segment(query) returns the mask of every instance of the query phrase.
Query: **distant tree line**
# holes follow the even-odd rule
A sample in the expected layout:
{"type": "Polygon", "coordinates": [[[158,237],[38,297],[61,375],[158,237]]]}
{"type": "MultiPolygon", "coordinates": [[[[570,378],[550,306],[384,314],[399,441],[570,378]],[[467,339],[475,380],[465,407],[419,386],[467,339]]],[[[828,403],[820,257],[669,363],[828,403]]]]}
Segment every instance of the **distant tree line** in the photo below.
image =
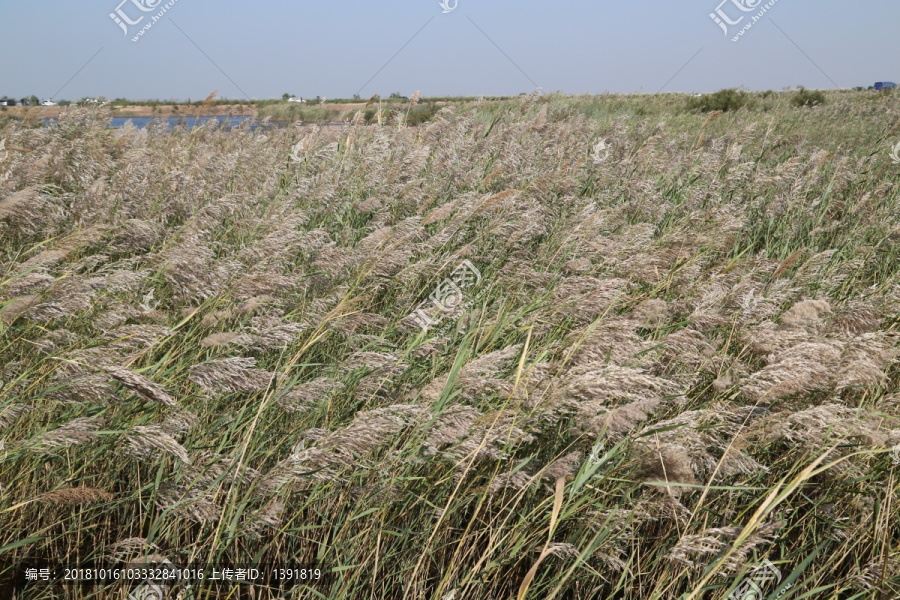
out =
{"type": "Polygon", "coordinates": [[[0,100],[13,100],[17,103],[23,105],[28,104],[34,106],[39,105],[40,101],[37,96],[33,95],[28,97],[24,97],[19,99],[11,98],[9,96],[3,95],[0,100]]]}

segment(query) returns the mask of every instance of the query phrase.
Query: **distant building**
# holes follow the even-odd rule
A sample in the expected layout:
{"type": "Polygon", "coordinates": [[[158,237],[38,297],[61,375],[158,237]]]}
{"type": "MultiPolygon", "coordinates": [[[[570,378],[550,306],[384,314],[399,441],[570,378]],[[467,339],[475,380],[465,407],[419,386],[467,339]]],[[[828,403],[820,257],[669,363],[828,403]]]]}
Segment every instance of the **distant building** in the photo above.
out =
{"type": "Polygon", "coordinates": [[[0,99],[0,106],[15,106],[17,102],[13,99],[0,99]]]}
{"type": "Polygon", "coordinates": [[[303,103],[305,103],[305,100],[301,97],[295,97],[291,96],[293,97],[288,98],[288,102],[303,103]]]}
{"type": "Polygon", "coordinates": [[[896,88],[898,84],[888,81],[883,82],[876,82],[874,86],[875,90],[890,89],[896,88]]]}

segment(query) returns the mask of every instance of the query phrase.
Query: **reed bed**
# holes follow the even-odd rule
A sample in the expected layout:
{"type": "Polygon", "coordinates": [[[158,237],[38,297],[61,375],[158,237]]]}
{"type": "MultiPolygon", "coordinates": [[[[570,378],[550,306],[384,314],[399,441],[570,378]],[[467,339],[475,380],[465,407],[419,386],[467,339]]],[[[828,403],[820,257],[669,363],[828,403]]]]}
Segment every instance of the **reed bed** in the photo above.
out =
{"type": "MultiPolygon", "coordinates": [[[[758,584],[767,598],[890,599],[900,596],[899,447],[900,168],[888,155],[900,135],[900,112],[894,95],[831,93],[825,105],[797,108],[776,97],[725,114],[687,111],[685,97],[568,97],[554,94],[503,101],[450,103],[425,124],[411,128],[400,106],[379,115],[376,125],[222,131],[212,122],[198,128],[105,129],[105,109],[68,109],[55,127],[33,128],[7,121],[0,132],[0,464],[0,578],[39,560],[62,562],[138,558],[212,564],[317,564],[327,580],[280,594],[262,588],[226,593],[196,584],[182,598],[570,598],[661,599],[728,598],[767,559],[780,575],[758,584]],[[423,332],[413,314],[464,260],[478,269],[481,279],[463,290],[461,309],[423,332]]],[[[120,589],[35,587],[8,593],[21,598],[122,598],[120,589]]]]}

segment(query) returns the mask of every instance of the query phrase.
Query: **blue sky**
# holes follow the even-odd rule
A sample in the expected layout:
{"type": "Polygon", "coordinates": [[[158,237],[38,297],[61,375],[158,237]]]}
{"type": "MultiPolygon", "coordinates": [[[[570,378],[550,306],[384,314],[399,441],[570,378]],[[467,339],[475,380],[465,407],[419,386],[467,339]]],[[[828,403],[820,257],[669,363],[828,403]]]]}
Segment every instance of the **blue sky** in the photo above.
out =
{"type": "MultiPolygon", "coordinates": [[[[895,0],[858,1],[852,4],[835,0],[779,0],[735,43],[709,17],[721,0],[657,0],[609,1],[459,0],[454,11],[443,15],[439,0],[355,1],[178,0],[136,43],[130,39],[160,8],[143,13],[129,0],[120,8],[132,20],[147,15],[125,35],[110,17],[122,0],[0,2],[0,35],[4,55],[0,75],[0,95],[70,99],[88,96],[198,100],[217,89],[220,97],[278,98],[285,92],[306,96],[344,97],[422,91],[424,95],[502,95],[533,91],[536,82],[545,91],[580,93],[682,91],[708,92],[727,87],[776,90],[801,85],[811,88],[867,86],[884,79],[900,81],[900,34],[900,3],[895,0]]],[[[721,10],[733,20],[745,14],[742,24],[730,28],[734,33],[758,11],[741,12],[728,0],[721,10]]],[[[759,0],[733,0],[754,6],[759,0]]],[[[161,0],[132,0],[153,5],[161,0]]]]}

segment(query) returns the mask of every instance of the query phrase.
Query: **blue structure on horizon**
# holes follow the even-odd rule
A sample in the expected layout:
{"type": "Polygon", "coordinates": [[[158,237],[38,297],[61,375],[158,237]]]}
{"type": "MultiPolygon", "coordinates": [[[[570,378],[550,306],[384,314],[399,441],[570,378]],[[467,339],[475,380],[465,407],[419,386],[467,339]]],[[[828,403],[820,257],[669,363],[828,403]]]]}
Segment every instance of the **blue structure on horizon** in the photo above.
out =
{"type": "Polygon", "coordinates": [[[876,82],[874,86],[875,91],[876,90],[889,89],[896,88],[897,84],[893,82],[886,81],[884,82],[876,82]]]}

